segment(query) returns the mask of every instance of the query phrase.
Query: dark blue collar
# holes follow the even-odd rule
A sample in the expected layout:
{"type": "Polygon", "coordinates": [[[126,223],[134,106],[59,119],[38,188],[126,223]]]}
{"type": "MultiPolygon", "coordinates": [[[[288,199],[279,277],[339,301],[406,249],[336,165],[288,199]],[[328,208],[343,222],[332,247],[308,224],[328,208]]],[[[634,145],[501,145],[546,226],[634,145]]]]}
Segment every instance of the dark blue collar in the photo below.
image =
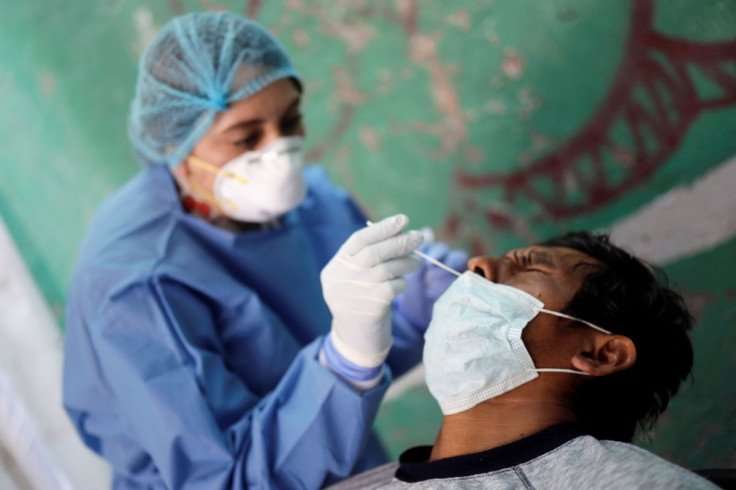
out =
{"type": "Polygon", "coordinates": [[[585,435],[578,426],[571,424],[561,424],[543,430],[537,433],[505,445],[481,452],[454,457],[428,462],[433,446],[422,446],[409,449],[402,454],[399,459],[399,467],[395,474],[396,478],[404,482],[413,483],[433,479],[442,479],[468,476],[500,470],[522,464],[546,453],[577,437],[585,435]]]}

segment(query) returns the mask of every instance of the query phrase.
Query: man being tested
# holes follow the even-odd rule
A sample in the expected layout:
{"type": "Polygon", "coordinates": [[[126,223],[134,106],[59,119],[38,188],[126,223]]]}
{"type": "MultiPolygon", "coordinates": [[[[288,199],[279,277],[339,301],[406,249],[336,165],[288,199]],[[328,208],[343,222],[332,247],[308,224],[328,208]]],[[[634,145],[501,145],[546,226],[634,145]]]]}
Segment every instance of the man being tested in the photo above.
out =
{"type": "Polygon", "coordinates": [[[403,453],[398,463],[386,465],[337,485],[340,489],[351,488],[586,488],[714,488],[708,481],[629,443],[637,428],[649,430],[692,369],[693,353],[687,333],[693,321],[679,295],[659,282],[652,269],[608,241],[606,236],[575,232],[532,247],[513,250],[501,258],[475,257],[468,262],[468,271],[455,281],[435,305],[432,321],[425,335],[424,359],[427,385],[443,411],[444,419],[433,447],[416,447],[403,453]]]}

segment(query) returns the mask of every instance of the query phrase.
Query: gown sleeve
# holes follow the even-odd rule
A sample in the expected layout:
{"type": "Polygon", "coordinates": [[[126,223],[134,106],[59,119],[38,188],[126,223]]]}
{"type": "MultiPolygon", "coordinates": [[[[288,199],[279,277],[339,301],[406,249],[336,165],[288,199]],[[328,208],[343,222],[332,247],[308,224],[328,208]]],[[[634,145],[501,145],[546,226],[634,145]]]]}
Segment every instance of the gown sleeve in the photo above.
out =
{"type": "MultiPolygon", "coordinates": [[[[199,294],[176,282],[153,278],[118,293],[101,306],[95,321],[88,329],[90,347],[97,359],[95,376],[104,379],[114,406],[109,409],[119,416],[117,431],[123,431],[150,456],[154,471],[168,488],[206,489],[255,488],[318,488],[349,475],[366,442],[381,399],[390,381],[386,378],[378,387],[363,393],[356,392],[320,364],[317,358],[323,338],[319,338],[301,350],[275,388],[264,396],[258,395],[230,370],[214,335],[202,334],[217,328],[213,312],[199,294]]],[[[97,448],[107,460],[125,462],[123,469],[116,464],[116,478],[135,471],[142,463],[125,454],[126,445],[110,446],[102,444],[97,448]]],[[[84,433],[84,415],[67,406],[74,423],[84,433]]],[[[254,321],[279,321],[265,316],[254,321]]],[[[96,433],[105,433],[105,427],[96,427],[96,433]]]]}

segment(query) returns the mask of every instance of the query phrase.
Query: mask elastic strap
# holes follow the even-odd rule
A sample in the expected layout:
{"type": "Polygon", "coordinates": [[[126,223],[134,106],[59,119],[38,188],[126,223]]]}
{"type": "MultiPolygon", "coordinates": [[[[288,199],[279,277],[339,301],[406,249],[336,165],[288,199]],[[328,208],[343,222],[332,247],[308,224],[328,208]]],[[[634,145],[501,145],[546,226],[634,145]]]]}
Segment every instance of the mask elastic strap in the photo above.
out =
{"type": "Polygon", "coordinates": [[[564,373],[568,373],[581,375],[590,376],[590,374],[585,372],[570,369],[560,368],[538,368],[529,371],[543,372],[564,373]]]}
{"type": "Polygon", "coordinates": [[[613,333],[600,327],[596,325],[581,319],[559,312],[542,308],[540,311],[548,314],[576,321],[584,324],[594,329],[606,334],[611,334],[613,333]]]}
{"type": "MultiPolygon", "coordinates": [[[[213,194],[205,189],[198,183],[193,179],[187,179],[188,185],[189,183],[199,197],[208,201],[211,205],[215,204],[221,207],[227,207],[231,209],[234,207],[232,201],[228,200],[217,199],[213,194]]],[[[197,158],[191,156],[189,158],[197,158]]],[[[205,162],[205,164],[210,165],[205,162]]]]}
{"type": "MultiPolygon", "coordinates": [[[[193,155],[189,155],[187,159],[190,163],[197,167],[215,174],[221,173],[222,169],[193,155]]],[[[223,173],[226,177],[231,178],[243,184],[248,184],[248,179],[246,178],[228,171],[224,171],[223,173]]]]}

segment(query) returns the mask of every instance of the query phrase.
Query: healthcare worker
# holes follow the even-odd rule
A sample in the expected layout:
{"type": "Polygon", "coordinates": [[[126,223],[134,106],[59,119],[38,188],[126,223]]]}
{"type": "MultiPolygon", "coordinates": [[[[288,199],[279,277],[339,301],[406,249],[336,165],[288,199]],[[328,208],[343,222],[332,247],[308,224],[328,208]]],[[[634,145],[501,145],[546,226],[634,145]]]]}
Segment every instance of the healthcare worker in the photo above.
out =
{"type": "MultiPolygon", "coordinates": [[[[406,256],[423,241],[419,231],[406,231],[408,219],[400,214],[365,228],[366,219],[345,191],[334,184],[320,167],[301,168],[304,129],[299,111],[303,85],[281,45],[262,26],[241,16],[224,12],[188,14],[166,24],[142,56],[128,130],[134,150],[146,167],[105,202],[92,223],[74,271],[67,308],[64,395],[65,408],[86,444],[113,464],[113,488],[177,488],[200,489],[246,488],[316,488],[381,463],[385,457],[370,428],[391,376],[398,376],[421,360],[423,334],[434,302],[452,280],[450,274],[406,256]]],[[[453,267],[461,269],[467,257],[438,243],[428,253],[453,267]]]]}

